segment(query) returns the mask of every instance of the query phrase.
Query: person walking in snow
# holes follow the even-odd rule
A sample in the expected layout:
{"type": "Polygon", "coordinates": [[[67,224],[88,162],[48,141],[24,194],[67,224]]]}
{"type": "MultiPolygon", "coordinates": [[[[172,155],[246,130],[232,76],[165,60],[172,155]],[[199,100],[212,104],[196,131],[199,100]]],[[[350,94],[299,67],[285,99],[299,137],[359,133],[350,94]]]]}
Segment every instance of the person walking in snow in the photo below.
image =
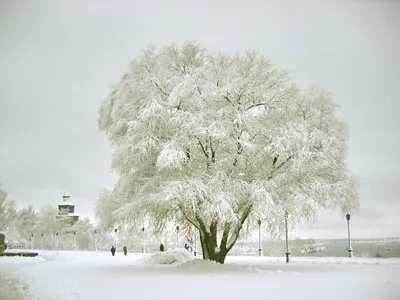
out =
{"type": "Polygon", "coordinates": [[[164,246],[161,242],[160,247],[160,251],[163,252],[164,252],[165,248],[164,250],[164,246]]]}
{"type": "Polygon", "coordinates": [[[113,255],[114,257],[116,250],[116,249],[113,245],[111,248],[112,257],[113,255]]]}
{"type": "Polygon", "coordinates": [[[127,254],[127,248],[125,245],[123,248],[123,252],[126,257],[127,254]]]}

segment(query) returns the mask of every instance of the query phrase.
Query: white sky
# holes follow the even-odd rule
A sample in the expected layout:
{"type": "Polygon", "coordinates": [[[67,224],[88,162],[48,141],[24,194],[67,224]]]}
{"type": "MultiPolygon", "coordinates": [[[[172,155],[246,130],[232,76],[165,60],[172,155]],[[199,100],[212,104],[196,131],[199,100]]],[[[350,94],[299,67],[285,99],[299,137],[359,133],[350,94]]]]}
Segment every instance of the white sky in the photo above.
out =
{"type": "MultiPolygon", "coordinates": [[[[132,59],[150,44],[165,45],[171,42],[194,40],[211,49],[234,52],[257,48],[279,67],[288,69],[301,85],[317,84],[332,92],[335,100],[342,108],[341,115],[349,122],[350,132],[349,165],[361,183],[361,209],[352,219],[353,237],[400,236],[400,144],[398,130],[400,122],[397,118],[400,111],[400,1],[391,0],[305,1],[203,1],[19,1],[0,0],[0,180],[12,199],[23,205],[33,204],[37,208],[44,204],[58,204],[64,191],[71,193],[71,199],[76,205],[76,212],[84,216],[92,216],[92,204],[102,189],[112,187],[115,179],[110,173],[111,151],[104,135],[97,130],[97,112],[101,102],[132,59]]],[[[346,237],[345,216],[321,214],[312,231],[303,229],[295,233],[304,237],[346,237]]]]}

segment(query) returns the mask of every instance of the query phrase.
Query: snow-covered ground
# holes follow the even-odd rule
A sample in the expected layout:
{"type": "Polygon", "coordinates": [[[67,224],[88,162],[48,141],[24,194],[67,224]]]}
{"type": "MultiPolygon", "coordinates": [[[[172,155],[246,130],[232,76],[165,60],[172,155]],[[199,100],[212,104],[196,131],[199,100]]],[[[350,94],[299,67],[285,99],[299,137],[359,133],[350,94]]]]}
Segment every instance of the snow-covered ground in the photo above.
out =
{"type": "Polygon", "coordinates": [[[33,300],[74,300],[147,299],[177,300],[216,299],[326,299],[376,299],[383,300],[400,299],[400,259],[326,258],[294,258],[291,264],[286,264],[283,258],[259,257],[228,257],[225,266],[194,258],[179,250],[175,253],[148,255],[128,253],[128,257],[119,252],[113,257],[110,253],[100,252],[73,252],[39,251],[39,256],[34,258],[0,257],[0,299],[33,300]]]}

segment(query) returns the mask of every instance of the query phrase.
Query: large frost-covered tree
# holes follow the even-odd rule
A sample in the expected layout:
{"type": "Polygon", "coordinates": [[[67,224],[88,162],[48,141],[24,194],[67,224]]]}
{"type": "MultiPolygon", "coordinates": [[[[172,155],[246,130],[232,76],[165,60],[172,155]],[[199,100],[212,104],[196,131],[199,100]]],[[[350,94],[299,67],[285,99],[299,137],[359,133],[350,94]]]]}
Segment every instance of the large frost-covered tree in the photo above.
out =
{"type": "Polygon", "coordinates": [[[269,60],[256,52],[240,54],[212,53],[193,43],[187,43],[182,46],[173,45],[160,49],[150,47],[131,63],[100,108],[98,122],[100,130],[104,131],[114,149],[112,168],[120,176],[114,189],[99,205],[111,209],[108,213],[119,222],[129,222],[136,226],[145,226],[159,232],[166,223],[174,222],[178,224],[189,223],[199,231],[203,258],[223,263],[228,252],[234,245],[245,222],[252,226],[259,219],[272,232],[281,232],[286,212],[292,224],[313,220],[318,209],[339,209],[349,212],[358,206],[357,189],[346,167],[347,137],[347,125],[336,117],[337,107],[328,93],[317,87],[302,89],[296,86],[284,71],[274,68],[269,60]]]}

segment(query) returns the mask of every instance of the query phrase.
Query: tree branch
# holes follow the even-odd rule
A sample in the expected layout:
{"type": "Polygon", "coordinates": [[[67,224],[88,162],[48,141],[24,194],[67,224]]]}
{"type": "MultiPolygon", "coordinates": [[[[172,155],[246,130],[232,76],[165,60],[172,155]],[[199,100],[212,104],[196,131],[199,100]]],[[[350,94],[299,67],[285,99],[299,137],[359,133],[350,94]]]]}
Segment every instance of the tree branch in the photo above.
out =
{"type": "MultiPolygon", "coordinates": [[[[240,156],[243,150],[240,140],[241,140],[242,131],[240,131],[239,123],[237,123],[236,126],[238,130],[237,135],[237,153],[235,153],[239,156],[240,156]]],[[[236,165],[238,161],[237,157],[235,157],[233,164],[233,166],[237,166],[236,165]]]]}
{"type": "Polygon", "coordinates": [[[244,223],[248,217],[253,207],[253,205],[251,202],[244,210],[243,214],[242,215],[238,221],[238,223],[231,236],[228,243],[227,251],[230,251],[237,239],[244,223]]]}
{"type": "Polygon", "coordinates": [[[293,156],[289,156],[286,160],[276,167],[275,170],[278,170],[279,169],[284,165],[291,160],[293,156]]]}
{"type": "Polygon", "coordinates": [[[226,249],[227,243],[228,238],[231,226],[232,225],[228,222],[225,222],[223,233],[220,244],[220,247],[219,247],[221,250],[226,249]]]}
{"type": "Polygon", "coordinates": [[[198,214],[199,213],[195,213],[195,217],[199,225],[198,229],[199,229],[201,233],[205,234],[209,233],[209,232],[206,227],[202,219],[201,218],[198,214]]]}
{"type": "Polygon", "coordinates": [[[188,147],[186,150],[186,156],[188,160],[188,162],[191,158],[190,150],[188,147]]]}
{"type": "Polygon", "coordinates": [[[200,145],[203,152],[207,159],[209,158],[209,156],[205,148],[199,139],[198,142],[200,145]]]}
{"type": "Polygon", "coordinates": [[[211,160],[214,164],[215,162],[215,151],[213,147],[212,140],[211,136],[209,136],[209,141],[211,153],[211,160]]]}
{"type": "Polygon", "coordinates": [[[169,95],[159,86],[157,82],[153,81],[153,82],[156,86],[164,95],[168,97],[169,95]]]}
{"type": "Polygon", "coordinates": [[[178,205],[178,207],[184,216],[186,220],[198,229],[200,229],[200,224],[194,219],[190,217],[189,216],[185,211],[181,205],[178,205]]]}
{"type": "Polygon", "coordinates": [[[233,107],[234,105],[230,99],[229,100],[228,96],[223,96],[223,98],[227,100],[233,107]]]}
{"type": "Polygon", "coordinates": [[[278,156],[275,156],[273,162],[273,167],[275,168],[276,163],[278,159],[278,156]]]}
{"type": "Polygon", "coordinates": [[[251,105],[245,109],[246,111],[258,106],[261,106],[269,104],[269,102],[261,102],[263,103],[259,103],[251,105]]]}
{"type": "Polygon", "coordinates": [[[268,176],[267,180],[268,180],[272,179],[273,175],[274,175],[275,171],[279,170],[280,168],[286,164],[291,160],[293,156],[289,156],[285,161],[280,164],[275,168],[274,166],[275,166],[277,161],[277,157],[274,158],[273,165],[274,168],[270,175],[268,176]]]}

